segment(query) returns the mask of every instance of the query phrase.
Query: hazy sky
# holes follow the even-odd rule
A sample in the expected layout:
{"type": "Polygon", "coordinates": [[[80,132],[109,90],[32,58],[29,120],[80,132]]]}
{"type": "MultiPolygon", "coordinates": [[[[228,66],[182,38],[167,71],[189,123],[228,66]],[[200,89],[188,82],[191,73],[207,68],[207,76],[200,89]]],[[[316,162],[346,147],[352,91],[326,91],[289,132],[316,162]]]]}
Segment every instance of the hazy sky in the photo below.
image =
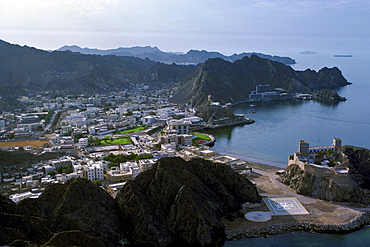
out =
{"type": "Polygon", "coordinates": [[[145,0],[0,0],[0,38],[11,43],[36,47],[42,49],[56,49],[64,45],[78,45],[82,47],[99,48],[103,49],[134,46],[156,46],[165,51],[187,51],[191,49],[203,49],[217,51],[228,54],[250,51],[277,53],[308,50],[342,52],[351,52],[356,49],[369,49],[370,39],[370,0],[219,0],[145,0]]]}

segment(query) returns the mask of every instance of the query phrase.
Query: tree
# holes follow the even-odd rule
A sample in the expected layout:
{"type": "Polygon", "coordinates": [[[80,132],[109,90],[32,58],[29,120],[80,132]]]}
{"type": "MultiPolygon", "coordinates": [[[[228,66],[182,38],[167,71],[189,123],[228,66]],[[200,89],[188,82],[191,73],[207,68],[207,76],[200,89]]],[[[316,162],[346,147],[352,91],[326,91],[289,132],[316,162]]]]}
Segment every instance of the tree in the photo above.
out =
{"type": "Polygon", "coordinates": [[[329,167],[333,167],[337,165],[337,161],[333,159],[334,160],[330,160],[328,164],[329,167]]]}
{"type": "Polygon", "coordinates": [[[97,180],[93,181],[94,184],[98,186],[102,186],[102,185],[101,181],[97,180]]]}
{"type": "Polygon", "coordinates": [[[317,153],[316,158],[320,159],[323,158],[325,153],[322,151],[321,151],[317,153]]]}
{"type": "Polygon", "coordinates": [[[77,141],[81,138],[83,138],[83,134],[81,133],[75,133],[73,134],[75,141],[77,141]]]}
{"type": "Polygon", "coordinates": [[[57,174],[57,172],[53,170],[52,170],[48,172],[48,175],[53,176],[57,174]]]}

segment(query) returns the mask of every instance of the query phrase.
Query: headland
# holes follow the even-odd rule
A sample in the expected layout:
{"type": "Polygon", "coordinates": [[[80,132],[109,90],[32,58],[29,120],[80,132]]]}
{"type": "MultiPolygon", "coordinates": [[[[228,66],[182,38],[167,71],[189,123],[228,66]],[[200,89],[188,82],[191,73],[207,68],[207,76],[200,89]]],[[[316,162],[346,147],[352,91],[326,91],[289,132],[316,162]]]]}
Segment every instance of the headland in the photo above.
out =
{"type": "MultiPolygon", "coordinates": [[[[294,214],[276,215],[272,214],[271,220],[264,222],[260,222],[250,221],[243,217],[236,218],[232,221],[224,220],[225,230],[227,239],[255,237],[285,233],[299,230],[332,233],[348,233],[359,229],[370,224],[370,209],[367,205],[356,202],[337,202],[324,200],[311,196],[304,196],[296,193],[296,191],[283,184],[284,176],[280,168],[246,161],[247,165],[251,168],[251,172],[244,174],[257,188],[260,195],[264,198],[296,198],[302,205],[307,210],[308,214],[294,214]]],[[[247,205],[241,212],[246,215],[249,212],[256,211],[269,212],[270,208],[262,201],[261,204],[247,205]]]]}

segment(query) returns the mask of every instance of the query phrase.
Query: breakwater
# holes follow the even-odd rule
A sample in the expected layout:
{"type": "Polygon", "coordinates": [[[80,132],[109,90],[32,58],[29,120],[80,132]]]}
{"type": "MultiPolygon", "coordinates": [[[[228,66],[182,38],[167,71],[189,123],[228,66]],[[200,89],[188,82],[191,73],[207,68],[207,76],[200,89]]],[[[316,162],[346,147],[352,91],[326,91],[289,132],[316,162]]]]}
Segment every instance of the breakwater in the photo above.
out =
{"type": "Polygon", "coordinates": [[[263,228],[240,229],[236,230],[230,230],[226,231],[226,236],[227,240],[231,240],[235,238],[248,238],[263,237],[269,235],[273,235],[291,232],[294,231],[310,231],[314,232],[337,233],[346,233],[354,231],[359,229],[365,226],[370,224],[370,213],[368,210],[358,217],[349,222],[342,224],[325,224],[309,222],[294,222],[288,223],[276,224],[263,228]]]}

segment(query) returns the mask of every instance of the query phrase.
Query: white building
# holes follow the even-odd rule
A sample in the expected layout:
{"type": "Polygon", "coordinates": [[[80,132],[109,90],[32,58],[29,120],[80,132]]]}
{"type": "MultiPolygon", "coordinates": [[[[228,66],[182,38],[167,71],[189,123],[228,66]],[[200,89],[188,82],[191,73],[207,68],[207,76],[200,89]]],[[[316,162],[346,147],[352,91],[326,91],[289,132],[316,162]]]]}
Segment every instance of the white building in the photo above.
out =
{"type": "Polygon", "coordinates": [[[78,147],[80,148],[84,148],[88,146],[88,138],[80,138],[78,141],[78,147]]]}
{"type": "Polygon", "coordinates": [[[139,165],[140,171],[143,172],[152,168],[152,167],[156,162],[158,160],[154,159],[143,159],[138,161],[139,165]]]}
{"type": "Polygon", "coordinates": [[[97,180],[102,181],[104,180],[104,168],[100,165],[102,164],[96,163],[91,163],[93,164],[83,166],[85,176],[88,180],[93,181],[97,180]]]}
{"type": "Polygon", "coordinates": [[[28,192],[21,193],[17,194],[10,195],[9,198],[11,200],[16,203],[17,203],[22,200],[28,198],[30,198],[32,195],[32,193],[28,191],[28,192]]]}
{"type": "Polygon", "coordinates": [[[179,134],[188,134],[189,132],[189,128],[192,123],[188,120],[179,119],[179,120],[172,119],[167,122],[167,127],[165,131],[165,132],[168,131],[172,133],[173,132],[179,134]]]}
{"type": "Polygon", "coordinates": [[[154,116],[148,115],[149,116],[145,116],[142,120],[142,124],[147,125],[151,125],[155,123],[156,122],[156,118],[154,116]]]}

